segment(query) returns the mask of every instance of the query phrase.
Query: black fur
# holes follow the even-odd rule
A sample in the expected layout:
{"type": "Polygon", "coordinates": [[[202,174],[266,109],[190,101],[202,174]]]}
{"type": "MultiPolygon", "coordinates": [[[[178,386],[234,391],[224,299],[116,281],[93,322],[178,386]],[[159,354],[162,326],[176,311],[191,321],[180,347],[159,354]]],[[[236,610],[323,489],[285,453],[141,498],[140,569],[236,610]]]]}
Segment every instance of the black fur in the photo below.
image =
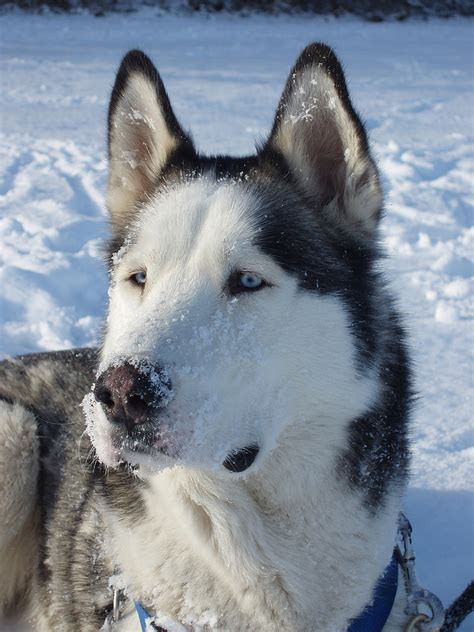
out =
{"type": "Polygon", "coordinates": [[[390,343],[385,346],[385,362],[378,368],[385,388],[379,400],[367,414],[352,421],[349,428],[348,447],[341,455],[338,465],[339,472],[346,477],[352,487],[363,493],[367,506],[374,512],[383,506],[388,493],[397,487],[402,489],[407,480],[410,456],[408,441],[408,424],[410,417],[413,399],[413,392],[411,384],[411,369],[406,346],[404,332],[396,314],[392,314],[393,336],[390,343]]]}

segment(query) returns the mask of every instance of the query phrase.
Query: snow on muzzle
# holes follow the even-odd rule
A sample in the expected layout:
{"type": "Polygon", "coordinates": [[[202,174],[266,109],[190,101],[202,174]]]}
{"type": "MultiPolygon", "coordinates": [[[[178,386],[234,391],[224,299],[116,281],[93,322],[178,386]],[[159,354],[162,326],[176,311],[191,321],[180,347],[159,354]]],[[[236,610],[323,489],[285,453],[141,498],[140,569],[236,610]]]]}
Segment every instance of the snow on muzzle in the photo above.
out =
{"type": "Polygon", "coordinates": [[[159,412],[165,408],[171,399],[173,391],[171,382],[165,370],[158,365],[142,361],[138,362],[124,361],[119,364],[112,365],[99,375],[94,388],[95,399],[100,403],[109,421],[115,425],[125,427],[129,435],[133,434],[137,428],[149,421],[157,419],[159,412]]]}
{"type": "MultiPolygon", "coordinates": [[[[169,375],[160,365],[142,360],[138,361],[122,359],[102,371],[98,377],[93,389],[94,398],[101,406],[107,419],[122,435],[124,440],[123,447],[127,445],[132,451],[153,449],[171,456],[173,452],[177,456],[176,449],[170,449],[175,442],[170,438],[174,433],[167,422],[165,427],[161,428],[160,417],[166,417],[166,408],[175,395],[169,375]],[[125,440],[125,434],[133,441],[125,440]],[[165,436],[161,436],[163,431],[165,436]]],[[[241,473],[247,470],[254,462],[259,452],[259,446],[252,444],[230,452],[222,463],[223,467],[232,473],[241,473]]]]}

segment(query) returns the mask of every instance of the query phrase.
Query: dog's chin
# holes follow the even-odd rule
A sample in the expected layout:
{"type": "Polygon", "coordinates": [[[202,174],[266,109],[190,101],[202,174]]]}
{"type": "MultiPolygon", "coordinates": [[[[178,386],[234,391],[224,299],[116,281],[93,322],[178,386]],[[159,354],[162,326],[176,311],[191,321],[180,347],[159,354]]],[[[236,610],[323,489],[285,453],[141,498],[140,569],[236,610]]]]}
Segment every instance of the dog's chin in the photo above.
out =
{"type": "Polygon", "coordinates": [[[151,474],[159,472],[168,467],[177,465],[179,461],[179,455],[176,446],[169,440],[164,440],[150,429],[140,437],[133,438],[116,436],[113,441],[117,446],[120,451],[122,463],[126,463],[136,471],[144,474],[148,473],[151,474]]]}
{"type": "Polygon", "coordinates": [[[121,455],[122,461],[128,464],[136,474],[142,477],[150,476],[158,473],[167,468],[173,467],[181,464],[175,459],[161,452],[124,448],[121,455]]]}

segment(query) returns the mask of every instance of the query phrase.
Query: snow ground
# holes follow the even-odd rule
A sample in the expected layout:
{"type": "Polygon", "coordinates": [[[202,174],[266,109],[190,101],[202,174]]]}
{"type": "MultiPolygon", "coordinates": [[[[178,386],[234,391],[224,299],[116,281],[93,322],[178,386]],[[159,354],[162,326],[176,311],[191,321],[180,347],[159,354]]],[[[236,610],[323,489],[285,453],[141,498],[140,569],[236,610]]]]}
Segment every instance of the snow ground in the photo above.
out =
{"type": "MultiPolygon", "coordinates": [[[[130,15],[89,16],[1,14],[0,19],[0,286],[0,352],[4,355],[90,344],[97,340],[106,300],[106,276],[100,261],[100,243],[107,230],[102,198],[106,179],[105,126],[108,96],[121,55],[133,46],[143,48],[157,62],[179,117],[203,150],[245,154],[267,132],[288,70],[300,49],[311,40],[323,40],[334,46],[344,61],[355,103],[367,122],[389,196],[383,236],[392,259],[386,264],[404,311],[411,334],[420,396],[413,430],[414,450],[412,483],[406,501],[408,514],[414,525],[421,581],[448,603],[471,578],[474,560],[473,333],[472,307],[473,237],[473,22],[465,20],[373,24],[352,20],[327,20],[315,17],[157,16],[152,10],[130,15]]],[[[13,630],[9,624],[0,622],[0,630],[13,630]]],[[[462,630],[472,629],[472,617],[462,630]]]]}

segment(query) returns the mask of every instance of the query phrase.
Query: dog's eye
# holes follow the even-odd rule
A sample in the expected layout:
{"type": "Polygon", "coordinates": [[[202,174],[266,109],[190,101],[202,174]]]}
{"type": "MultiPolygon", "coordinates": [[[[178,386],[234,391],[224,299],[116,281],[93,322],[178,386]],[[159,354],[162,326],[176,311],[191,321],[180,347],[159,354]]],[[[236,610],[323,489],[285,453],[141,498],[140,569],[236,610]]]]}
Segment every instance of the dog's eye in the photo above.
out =
{"type": "Polygon", "coordinates": [[[259,288],[263,284],[263,280],[259,276],[249,273],[242,273],[239,278],[239,282],[241,286],[247,290],[254,290],[259,288]]]}
{"type": "Polygon", "coordinates": [[[248,272],[236,271],[230,276],[228,284],[229,291],[231,295],[236,295],[240,293],[257,291],[269,285],[258,275],[254,273],[248,272]]]}
{"type": "Polygon", "coordinates": [[[129,281],[133,284],[142,288],[144,287],[146,283],[147,277],[146,271],[141,270],[133,274],[129,277],[129,281]]]}

